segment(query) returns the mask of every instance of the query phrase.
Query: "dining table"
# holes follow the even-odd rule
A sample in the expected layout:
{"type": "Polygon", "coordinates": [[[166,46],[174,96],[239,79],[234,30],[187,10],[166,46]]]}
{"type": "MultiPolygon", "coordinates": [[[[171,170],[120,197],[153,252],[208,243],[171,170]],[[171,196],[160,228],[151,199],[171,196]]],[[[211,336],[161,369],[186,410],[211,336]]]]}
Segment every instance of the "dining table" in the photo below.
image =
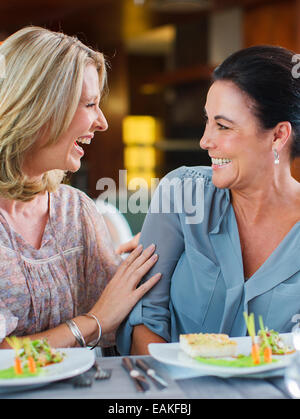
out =
{"type": "MultiPolygon", "coordinates": [[[[183,408],[183,415],[196,399],[291,399],[283,376],[274,376],[261,378],[237,377],[199,376],[199,372],[162,363],[151,356],[130,356],[129,359],[134,362],[138,359],[145,360],[167,383],[167,387],[163,389],[158,388],[152,380],[148,378],[149,388],[146,392],[138,392],[132,379],[122,365],[122,357],[118,356],[100,357],[96,356],[96,360],[102,368],[111,370],[111,375],[109,379],[93,380],[90,386],[76,385],[76,376],[52,382],[37,388],[25,388],[21,391],[0,392],[0,399],[106,399],[105,409],[109,409],[122,412],[128,404],[134,406],[133,398],[142,402],[148,400],[145,408],[148,412],[156,408],[155,413],[161,413],[159,409],[170,409],[172,414],[175,407],[178,413],[183,408]],[[172,399],[172,403],[167,402],[172,399]]],[[[91,369],[84,374],[94,374],[91,369]]]]}

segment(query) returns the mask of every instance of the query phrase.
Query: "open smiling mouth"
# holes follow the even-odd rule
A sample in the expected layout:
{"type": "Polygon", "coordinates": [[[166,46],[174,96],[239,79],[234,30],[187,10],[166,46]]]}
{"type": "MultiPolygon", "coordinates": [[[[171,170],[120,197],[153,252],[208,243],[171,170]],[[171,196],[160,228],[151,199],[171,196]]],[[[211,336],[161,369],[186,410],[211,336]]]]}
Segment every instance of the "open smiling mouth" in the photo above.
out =
{"type": "Polygon", "coordinates": [[[91,136],[87,136],[85,137],[80,137],[76,140],[74,141],[74,145],[78,153],[82,156],[84,155],[84,151],[83,149],[78,143],[86,144],[90,144],[93,137],[91,136]]]}
{"type": "Polygon", "coordinates": [[[226,158],[211,158],[212,162],[212,168],[219,168],[224,167],[231,163],[231,160],[226,158]]]}

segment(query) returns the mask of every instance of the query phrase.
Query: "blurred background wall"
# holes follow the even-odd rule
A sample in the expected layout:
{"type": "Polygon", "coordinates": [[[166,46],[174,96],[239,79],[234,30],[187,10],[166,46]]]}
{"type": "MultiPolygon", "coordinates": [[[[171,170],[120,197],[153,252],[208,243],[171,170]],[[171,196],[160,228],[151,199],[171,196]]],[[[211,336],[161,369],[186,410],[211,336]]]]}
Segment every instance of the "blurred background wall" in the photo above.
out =
{"type": "MultiPolygon", "coordinates": [[[[37,25],[75,35],[85,43],[103,52],[110,64],[108,73],[109,93],[102,101],[102,108],[110,125],[106,133],[97,133],[91,145],[85,146],[85,154],[80,171],[71,177],[71,183],[88,193],[92,198],[100,194],[96,189],[97,180],[107,176],[119,183],[119,169],[127,169],[128,181],[137,176],[143,177],[147,183],[153,177],[161,178],[164,174],[181,165],[210,165],[206,152],[199,149],[199,142],[204,128],[203,109],[212,69],[231,53],[241,48],[257,44],[281,45],[300,53],[300,0],[96,0],[0,0],[0,41],[25,25],[37,25]]],[[[291,169],[294,176],[300,181],[300,162],[294,161],[291,169]]]]}

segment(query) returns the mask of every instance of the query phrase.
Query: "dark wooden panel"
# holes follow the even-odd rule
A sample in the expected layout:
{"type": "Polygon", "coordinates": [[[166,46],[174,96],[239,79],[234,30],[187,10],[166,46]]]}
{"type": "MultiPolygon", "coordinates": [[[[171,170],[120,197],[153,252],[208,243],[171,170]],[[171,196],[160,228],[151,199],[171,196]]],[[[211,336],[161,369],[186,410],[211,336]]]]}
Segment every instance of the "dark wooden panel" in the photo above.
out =
{"type": "Polygon", "coordinates": [[[296,0],[285,0],[270,4],[262,5],[245,10],[244,15],[244,46],[247,47],[253,45],[263,44],[280,45],[292,50],[297,50],[297,25],[298,23],[295,18],[296,10],[296,0]]]}
{"type": "Polygon", "coordinates": [[[209,66],[200,64],[190,67],[178,69],[164,73],[159,74],[155,74],[152,76],[145,79],[145,83],[154,83],[160,85],[173,85],[178,84],[187,83],[199,80],[210,80],[212,73],[213,68],[209,66]]]}
{"type": "Polygon", "coordinates": [[[240,7],[245,8],[254,7],[267,4],[273,4],[273,5],[277,2],[282,0],[213,0],[214,9],[216,10],[219,9],[223,9],[235,7],[240,7]]]}
{"type": "Polygon", "coordinates": [[[1,30],[9,34],[29,24],[38,25],[47,25],[48,28],[55,29],[59,27],[60,22],[69,17],[74,18],[74,22],[78,19],[85,16],[86,12],[93,11],[95,15],[100,10],[108,5],[112,7],[120,2],[117,0],[45,0],[41,1],[37,0],[1,0],[0,5],[0,24],[1,30]]]}
{"type": "Polygon", "coordinates": [[[291,173],[294,178],[299,182],[300,182],[300,158],[296,158],[293,162],[291,166],[291,173]]]}
{"type": "MultiPolygon", "coordinates": [[[[247,47],[253,45],[265,44],[278,45],[285,47],[296,52],[300,52],[300,27],[299,23],[300,15],[300,0],[285,0],[269,4],[260,5],[245,9],[244,14],[244,46],[247,47]]],[[[300,158],[296,158],[291,165],[291,172],[294,178],[300,181],[300,158]]]]}

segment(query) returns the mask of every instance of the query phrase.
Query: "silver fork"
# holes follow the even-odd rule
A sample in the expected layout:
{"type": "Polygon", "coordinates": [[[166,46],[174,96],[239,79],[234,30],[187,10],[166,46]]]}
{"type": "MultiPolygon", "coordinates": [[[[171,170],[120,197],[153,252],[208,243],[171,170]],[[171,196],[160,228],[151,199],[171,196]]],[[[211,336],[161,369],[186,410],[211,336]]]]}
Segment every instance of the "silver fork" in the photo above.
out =
{"type": "Polygon", "coordinates": [[[101,368],[98,362],[96,360],[93,367],[96,368],[96,372],[94,375],[94,379],[96,380],[109,379],[111,376],[112,370],[110,369],[105,369],[101,368]]]}
{"type": "Polygon", "coordinates": [[[77,376],[73,378],[73,386],[76,387],[91,387],[93,383],[94,380],[99,380],[108,379],[111,377],[112,371],[111,369],[102,369],[96,360],[92,368],[96,368],[96,372],[92,374],[92,370],[90,370],[77,376]]]}
{"type": "Polygon", "coordinates": [[[73,387],[77,388],[78,387],[91,387],[93,383],[93,379],[88,373],[88,371],[77,376],[72,379],[73,387]]]}

